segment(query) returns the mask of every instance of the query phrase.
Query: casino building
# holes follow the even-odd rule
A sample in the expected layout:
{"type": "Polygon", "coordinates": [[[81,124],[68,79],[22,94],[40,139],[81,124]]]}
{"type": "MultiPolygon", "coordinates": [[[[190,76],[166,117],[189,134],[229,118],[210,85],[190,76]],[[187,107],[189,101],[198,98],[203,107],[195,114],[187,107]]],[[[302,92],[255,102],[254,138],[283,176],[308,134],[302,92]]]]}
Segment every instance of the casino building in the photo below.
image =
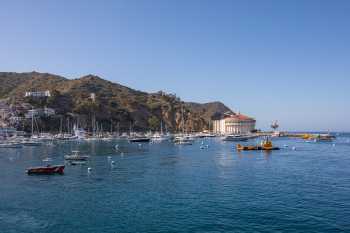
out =
{"type": "Polygon", "coordinates": [[[229,113],[231,114],[226,114],[222,117],[218,119],[214,119],[213,122],[213,132],[217,134],[223,135],[234,134],[238,135],[239,134],[248,134],[254,130],[255,130],[256,119],[252,118],[239,113],[238,114],[234,113],[229,113]]]}

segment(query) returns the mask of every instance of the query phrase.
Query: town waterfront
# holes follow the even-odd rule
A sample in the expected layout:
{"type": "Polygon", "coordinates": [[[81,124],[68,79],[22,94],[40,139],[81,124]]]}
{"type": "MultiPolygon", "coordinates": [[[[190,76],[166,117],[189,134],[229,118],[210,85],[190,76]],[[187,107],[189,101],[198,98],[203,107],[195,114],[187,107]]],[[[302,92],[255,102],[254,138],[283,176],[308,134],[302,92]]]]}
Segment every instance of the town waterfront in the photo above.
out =
{"type": "Polygon", "coordinates": [[[52,233],[73,232],[251,232],[350,232],[350,134],[340,134],[334,142],[308,143],[300,139],[277,138],[272,142],[282,150],[269,152],[251,151],[238,153],[234,148],[235,142],[224,142],[218,138],[199,139],[191,146],[179,146],[169,142],[142,144],[131,144],[125,141],[56,142],[52,145],[14,149],[0,149],[0,232],[48,232],[52,233]],[[67,166],[64,175],[42,176],[29,176],[24,172],[27,167],[45,164],[41,161],[47,157],[53,158],[51,164],[63,163],[63,156],[73,150],[78,150],[91,156],[88,165],[67,166]],[[115,149],[115,144],[119,144],[119,153],[115,149]],[[201,149],[202,142],[209,147],[201,149]]]}

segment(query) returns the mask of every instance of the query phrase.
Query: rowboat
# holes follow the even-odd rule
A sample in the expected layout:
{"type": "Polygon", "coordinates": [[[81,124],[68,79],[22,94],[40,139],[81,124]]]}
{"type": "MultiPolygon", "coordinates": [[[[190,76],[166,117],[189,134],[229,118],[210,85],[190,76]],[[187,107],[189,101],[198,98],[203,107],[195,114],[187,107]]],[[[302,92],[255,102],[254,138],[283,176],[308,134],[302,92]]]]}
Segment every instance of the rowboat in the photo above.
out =
{"type": "Polygon", "coordinates": [[[27,170],[27,174],[30,175],[36,174],[41,175],[41,174],[44,175],[61,174],[61,176],[64,172],[65,165],[56,165],[50,166],[52,165],[46,165],[48,166],[36,167],[28,168],[27,170]]]}

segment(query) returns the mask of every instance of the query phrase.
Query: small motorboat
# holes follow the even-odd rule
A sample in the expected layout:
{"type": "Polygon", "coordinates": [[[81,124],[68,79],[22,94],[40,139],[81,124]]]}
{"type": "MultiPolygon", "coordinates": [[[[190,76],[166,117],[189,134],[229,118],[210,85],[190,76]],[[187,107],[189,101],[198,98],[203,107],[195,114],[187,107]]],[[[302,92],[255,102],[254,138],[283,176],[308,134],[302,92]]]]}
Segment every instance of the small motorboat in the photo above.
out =
{"type": "Polygon", "coordinates": [[[152,140],[148,137],[131,137],[133,138],[129,138],[129,142],[135,143],[136,142],[142,143],[142,142],[144,143],[149,142],[152,140]]]}
{"type": "Polygon", "coordinates": [[[310,134],[305,134],[301,135],[301,138],[305,140],[309,140],[313,138],[314,137],[310,134]]]}
{"type": "Polygon", "coordinates": [[[193,143],[194,142],[185,140],[181,140],[176,142],[175,141],[175,145],[193,145],[193,143]]]}
{"type": "Polygon", "coordinates": [[[254,137],[256,136],[244,135],[228,135],[222,140],[227,141],[248,141],[250,139],[256,138],[254,137]]]}
{"type": "Polygon", "coordinates": [[[22,145],[27,146],[38,146],[42,145],[42,143],[38,141],[32,140],[25,140],[21,142],[22,145]]]}
{"type": "Polygon", "coordinates": [[[53,159],[48,157],[46,158],[45,158],[41,161],[46,162],[51,162],[52,160],[53,159]]]}
{"type": "Polygon", "coordinates": [[[103,141],[111,141],[114,139],[111,137],[104,137],[100,139],[103,141]]]}
{"type": "Polygon", "coordinates": [[[170,136],[162,134],[156,134],[152,136],[151,139],[153,142],[160,142],[170,140],[170,136]]]}
{"type": "Polygon", "coordinates": [[[65,155],[64,158],[66,161],[84,161],[88,160],[89,156],[81,155],[80,155],[79,151],[72,151],[72,154],[70,155],[65,155]]]}
{"type": "Polygon", "coordinates": [[[332,142],[335,138],[335,136],[328,134],[318,134],[318,135],[314,137],[314,142],[332,142]]]}
{"type": "Polygon", "coordinates": [[[247,151],[262,150],[269,151],[273,150],[277,150],[281,149],[279,147],[275,147],[273,146],[271,141],[267,138],[261,142],[261,145],[256,145],[250,146],[252,145],[244,146],[238,143],[236,147],[237,151],[247,151]]]}
{"type": "Polygon", "coordinates": [[[80,165],[86,165],[87,163],[87,161],[76,161],[70,160],[72,161],[68,161],[68,164],[73,166],[80,165]]]}
{"type": "Polygon", "coordinates": [[[179,137],[175,137],[174,142],[175,145],[193,145],[194,140],[190,137],[188,136],[177,136],[179,137]]]}
{"type": "Polygon", "coordinates": [[[3,143],[0,143],[0,148],[21,148],[22,146],[22,144],[21,143],[11,142],[7,142],[3,143]]]}
{"type": "Polygon", "coordinates": [[[63,174],[65,166],[63,165],[56,165],[50,166],[52,165],[48,165],[46,166],[40,167],[36,167],[28,168],[27,170],[27,174],[30,175],[38,174],[39,175],[46,175],[59,174],[63,174]]]}

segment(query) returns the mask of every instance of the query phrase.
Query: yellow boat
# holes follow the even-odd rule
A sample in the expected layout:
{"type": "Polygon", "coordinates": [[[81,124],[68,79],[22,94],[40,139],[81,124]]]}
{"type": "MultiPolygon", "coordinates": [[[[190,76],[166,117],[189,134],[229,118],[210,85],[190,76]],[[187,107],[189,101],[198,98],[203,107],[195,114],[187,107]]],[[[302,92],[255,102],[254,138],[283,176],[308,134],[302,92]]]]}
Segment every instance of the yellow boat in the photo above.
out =
{"type": "Polygon", "coordinates": [[[309,134],[304,134],[303,136],[302,134],[302,139],[307,140],[309,140],[313,138],[313,135],[309,134]]]}
{"type": "Polygon", "coordinates": [[[261,142],[261,145],[251,146],[252,145],[246,146],[244,146],[240,144],[237,144],[236,149],[239,151],[245,151],[262,150],[279,150],[279,148],[278,147],[274,147],[271,141],[267,138],[261,142]]]}

